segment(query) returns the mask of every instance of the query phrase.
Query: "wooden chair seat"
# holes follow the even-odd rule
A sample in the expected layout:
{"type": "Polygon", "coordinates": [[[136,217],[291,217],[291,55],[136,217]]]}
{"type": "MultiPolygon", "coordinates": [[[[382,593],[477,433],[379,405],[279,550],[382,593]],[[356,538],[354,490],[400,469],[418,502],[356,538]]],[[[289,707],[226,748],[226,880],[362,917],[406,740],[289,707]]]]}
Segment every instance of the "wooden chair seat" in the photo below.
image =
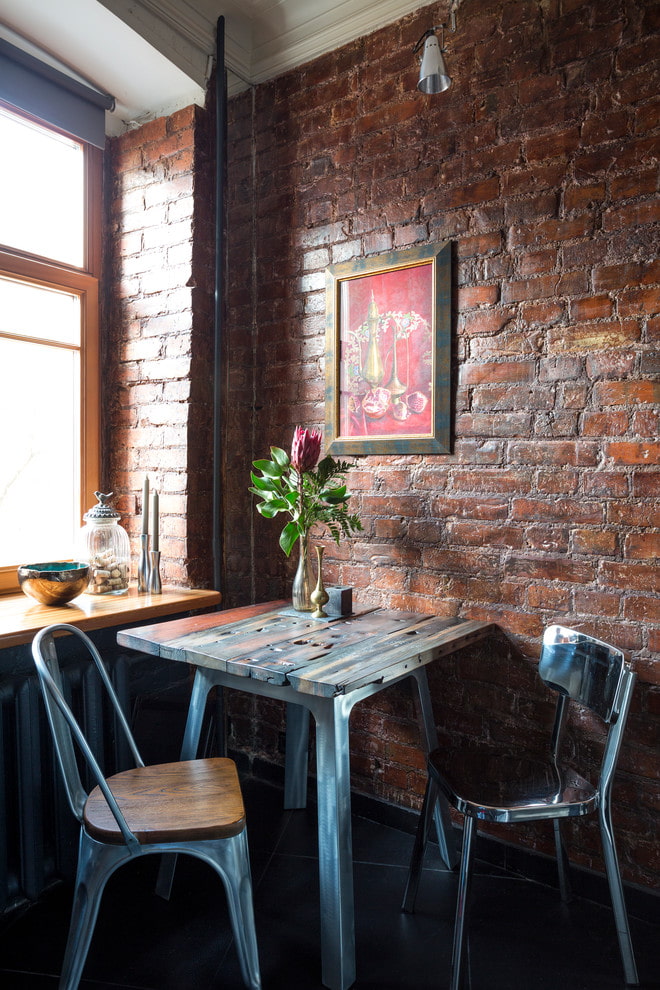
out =
{"type": "MultiPolygon", "coordinates": [[[[131,832],[144,844],[174,841],[194,841],[224,838],[239,834],[245,826],[245,812],[236,767],[232,759],[210,758],[135,768],[111,776],[108,781],[131,832]]],[[[101,842],[123,844],[124,839],[117,823],[98,785],[91,792],[85,805],[84,816],[85,827],[91,836],[101,842]]]]}

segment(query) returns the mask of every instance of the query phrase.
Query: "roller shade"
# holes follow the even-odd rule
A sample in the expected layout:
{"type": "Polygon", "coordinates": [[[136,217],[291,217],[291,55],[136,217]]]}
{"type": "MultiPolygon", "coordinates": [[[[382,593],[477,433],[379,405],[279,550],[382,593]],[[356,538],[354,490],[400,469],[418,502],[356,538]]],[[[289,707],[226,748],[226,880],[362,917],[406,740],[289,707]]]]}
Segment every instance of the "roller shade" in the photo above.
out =
{"type": "Polygon", "coordinates": [[[0,99],[11,105],[61,129],[72,136],[103,150],[105,143],[105,111],[114,109],[115,101],[113,97],[83,84],[0,38],[0,99]]]}

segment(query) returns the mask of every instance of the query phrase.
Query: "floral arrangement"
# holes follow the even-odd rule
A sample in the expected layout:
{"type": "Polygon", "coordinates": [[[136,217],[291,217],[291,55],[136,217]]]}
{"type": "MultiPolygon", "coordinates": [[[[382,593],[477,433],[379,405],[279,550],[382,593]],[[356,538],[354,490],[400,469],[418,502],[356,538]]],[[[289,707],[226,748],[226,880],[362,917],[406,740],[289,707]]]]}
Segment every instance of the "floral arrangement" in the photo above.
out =
{"type": "Polygon", "coordinates": [[[355,464],[335,460],[329,455],[319,461],[321,450],[321,432],[295,427],[290,457],[282,448],[270,447],[271,459],[255,460],[252,465],[258,473],[251,472],[252,486],[248,489],[262,500],[257,506],[258,511],[264,518],[273,518],[280,512],[286,512],[290,518],[282,531],[279,542],[282,549],[288,557],[297,540],[304,540],[311,527],[318,523],[326,526],[337,545],[342,535],[347,536],[363,528],[357,515],[348,513],[349,495],[343,475],[355,464]]]}

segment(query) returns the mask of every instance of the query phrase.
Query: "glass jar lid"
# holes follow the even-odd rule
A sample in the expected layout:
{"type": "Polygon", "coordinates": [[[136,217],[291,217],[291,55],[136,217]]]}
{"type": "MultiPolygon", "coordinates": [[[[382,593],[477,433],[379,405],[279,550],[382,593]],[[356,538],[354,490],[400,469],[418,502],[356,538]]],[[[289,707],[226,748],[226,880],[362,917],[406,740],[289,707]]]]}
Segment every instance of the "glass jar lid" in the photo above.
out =
{"type": "Polygon", "coordinates": [[[98,501],[96,505],[86,512],[83,517],[84,521],[99,522],[109,522],[121,518],[120,513],[113,508],[109,503],[109,499],[113,497],[113,492],[105,494],[98,491],[94,493],[98,501]]]}

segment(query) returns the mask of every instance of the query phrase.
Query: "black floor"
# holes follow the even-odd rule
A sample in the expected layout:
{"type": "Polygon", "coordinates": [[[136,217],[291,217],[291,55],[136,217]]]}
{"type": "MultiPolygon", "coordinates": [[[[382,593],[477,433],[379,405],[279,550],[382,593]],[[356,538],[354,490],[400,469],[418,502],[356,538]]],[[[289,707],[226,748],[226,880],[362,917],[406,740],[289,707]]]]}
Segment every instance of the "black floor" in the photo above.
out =
{"type": "MultiPolygon", "coordinates": [[[[229,932],[223,889],[215,874],[201,862],[180,858],[171,901],[165,902],[153,894],[156,860],[146,857],[116,874],[108,885],[81,985],[82,990],[238,990],[243,986],[229,932]]],[[[473,889],[469,969],[465,990],[605,990],[624,987],[611,910],[580,898],[564,906],[554,889],[477,861],[473,889]]],[[[355,866],[357,990],[441,990],[448,982],[456,877],[442,867],[435,845],[430,846],[415,915],[402,915],[400,908],[412,835],[353,815],[353,842],[355,866]]],[[[251,780],[244,784],[250,839],[257,929],[264,990],[320,990],[320,947],[315,810],[283,812],[280,789],[251,780]]],[[[60,884],[38,904],[0,930],[0,986],[5,990],[51,990],[56,987],[68,926],[71,890],[60,884]]],[[[642,986],[660,987],[660,931],[646,919],[630,918],[642,986]]]]}

